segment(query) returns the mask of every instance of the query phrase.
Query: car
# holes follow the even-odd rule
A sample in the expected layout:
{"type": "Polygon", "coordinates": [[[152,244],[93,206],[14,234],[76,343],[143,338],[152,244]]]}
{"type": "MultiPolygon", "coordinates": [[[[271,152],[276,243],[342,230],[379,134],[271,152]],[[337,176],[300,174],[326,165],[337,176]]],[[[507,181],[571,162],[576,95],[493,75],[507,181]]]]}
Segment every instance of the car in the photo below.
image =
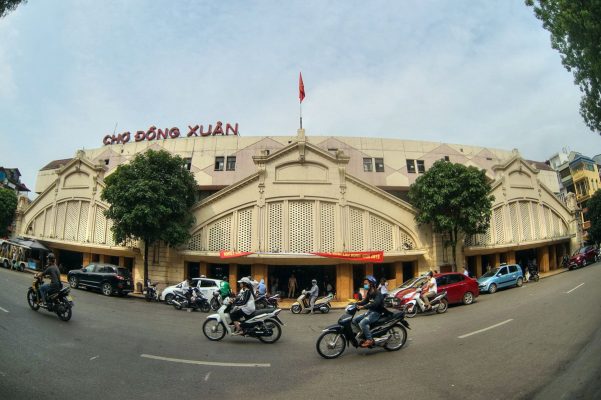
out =
{"type": "MultiPolygon", "coordinates": [[[[222,282],[222,280],[203,277],[198,278],[193,278],[193,281],[196,282],[196,285],[200,290],[203,296],[210,300],[212,297],[214,292],[219,289],[222,282]]],[[[174,296],[174,290],[184,288],[188,286],[188,281],[184,280],[178,284],[166,287],[161,293],[160,300],[170,303],[174,296]]]]}
{"type": "Polygon", "coordinates": [[[85,287],[84,288],[100,290],[104,295],[109,296],[116,293],[120,296],[124,296],[133,291],[133,285],[131,273],[127,268],[107,263],[98,263],[94,262],[80,269],[72,270],[68,272],[68,279],[69,285],[73,288],[85,287]]]}
{"type": "Polygon", "coordinates": [[[451,272],[447,273],[436,274],[437,288],[438,294],[445,290],[447,293],[447,299],[449,304],[459,304],[461,303],[467,305],[472,304],[475,299],[479,296],[479,292],[478,282],[474,279],[458,272],[451,272]]]}
{"type": "Polygon", "coordinates": [[[388,291],[388,296],[391,296],[401,298],[407,291],[411,289],[418,288],[424,285],[427,280],[425,275],[411,278],[404,282],[400,285],[388,291]],[[400,292],[400,296],[396,296],[399,294],[400,292]]]}
{"type": "Polygon", "coordinates": [[[595,246],[589,245],[591,246],[585,246],[577,250],[570,258],[568,262],[568,269],[571,270],[580,267],[582,267],[595,262],[599,260],[599,250],[595,246]]]}
{"type": "Polygon", "coordinates": [[[522,287],[524,279],[522,270],[520,266],[516,264],[503,264],[498,267],[494,268],[477,279],[480,293],[487,292],[491,294],[495,293],[500,288],[511,287],[515,286],[522,287]]]}

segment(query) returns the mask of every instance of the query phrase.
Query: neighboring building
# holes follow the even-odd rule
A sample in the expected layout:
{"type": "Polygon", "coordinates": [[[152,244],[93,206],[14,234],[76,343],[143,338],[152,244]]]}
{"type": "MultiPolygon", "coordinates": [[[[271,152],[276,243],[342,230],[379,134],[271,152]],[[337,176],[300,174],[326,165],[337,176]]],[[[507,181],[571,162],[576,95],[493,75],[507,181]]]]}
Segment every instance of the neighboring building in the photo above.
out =
{"type": "Polygon", "coordinates": [[[521,159],[518,152],[462,145],[380,138],[305,136],[305,130],[299,130],[296,136],[261,137],[219,136],[192,137],[116,144],[78,152],[74,158],[50,163],[39,172],[36,187],[39,196],[22,214],[23,234],[37,238],[54,250],[65,267],[75,267],[92,262],[110,262],[131,268],[136,282],[141,283],[143,277],[142,243],[115,244],[110,231],[112,222],[103,215],[108,205],[100,199],[105,177],[137,154],[150,149],[164,149],[185,159],[199,186],[198,201],[192,209],[196,222],[189,243],[178,248],[157,244],[150,249],[149,270],[152,279],[168,284],[201,274],[228,279],[233,283],[242,276],[264,277],[269,285],[277,278],[282,289],[293,271],[302,289],[313,279],[334,283],[339,300],[350,298],[366,274],[386,277],[392,286],[431,269],[448,270],[451,251],[441,236],[433,233],[429,226],[419,226],[415,221],[416,210],[407,200],[408,187],[437,160],[445,160],[484,169],[491,181],[494,200],[491,227],[487,234],[468,238],[457,248],[459,263],[465,262],[474,274],[481,275],[487,265],[536,259],[542,271],[557,268],[559,259],[576,245],[576,223],[572,210],[555,196],[559,183],[546,165],[521,159]],[[339,258],[342,251],[353,257],[364,251],[383,251],[383,263],[339,258]]]}
{"type": "Polygon", "coordinates": [[[590,222],[587,211],[587,202],[594,193],[601,188],[601,181],[598,168],[596,162],[591,158],[581,155],[577,155],[569,164],[575,190],[577,204],[581,212],[581,218],[584,242],[588,239],[588,230],[590,227],[590,222]]]}
{"type": "MultiPolygon", "coordinates": [[[[26,193],[30,191],[20,180],[21,174],[17,168],[10,168],[0,167],[0,187],[12,190],[14,190],[18,199],[18,205],[17,210],[22,210],[28,206],[29,200],[26,193]]],[[[16,221],[9,228],[9,236],[13,236],[15,232],[19,231],[18,221],[22,220],[19,215],[19,211],[17,211],[16,221]]]]}

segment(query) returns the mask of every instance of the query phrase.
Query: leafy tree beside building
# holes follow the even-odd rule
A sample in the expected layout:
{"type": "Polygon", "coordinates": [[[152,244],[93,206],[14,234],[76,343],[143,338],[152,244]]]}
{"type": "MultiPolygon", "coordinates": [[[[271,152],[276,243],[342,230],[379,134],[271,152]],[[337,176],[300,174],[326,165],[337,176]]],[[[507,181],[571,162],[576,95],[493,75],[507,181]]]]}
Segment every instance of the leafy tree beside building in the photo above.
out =
{"type": "Polygon", "coordinates": [[[6,237],[9,232],[9,227],[12,223],[14,219],[17,206],[18,202],[17,196],[14,190],[3,188],[0,187],[0,237],[6,237]]]}
{"type": "Polygon", "coordinates": [[[462,235],[485,233],[489,226],[491,214],[491,207],[495,196],[489,195],[491,187],[484,170],[480,170],[474,167],[440,160],[434,163],[430,169],[422,175],[410,186],[409,195],[410,200],[418,212],[415,218],[419,224],[431,224],[433,231],[446,236],[449,240],[444,244],[451,247],[453,262],[453,271],[457,270],[456,250],[457,244],[462,235]]]}
{"type": "Polygon", "coordinates": [[[102,199],[111,205],[105,215],[114,221],[112,230],[116,242],[123,243],[127,239],[144,240],[144,285],[148,278],[148,248],[158,241],[162,241],[172,246],[184,243],[189,237],[189,230],[195,221],[190,210],[195,201],[196,182],[191,172],[187,170],[185,160],[164,150],[158,151],[148,150],[147,152],[139,154],[129,163],[120,165],[114,172],[105,179],[106,186],[101,195],[102,199]]]}
{"type": "Polygon", "coordinates": [[[597,190],[592,197],[588,200],[587,205],[588,210],[587,214],[591,225],[588,231],[589,240],[597,244],[601,243],[601,190],[597,190]]]}

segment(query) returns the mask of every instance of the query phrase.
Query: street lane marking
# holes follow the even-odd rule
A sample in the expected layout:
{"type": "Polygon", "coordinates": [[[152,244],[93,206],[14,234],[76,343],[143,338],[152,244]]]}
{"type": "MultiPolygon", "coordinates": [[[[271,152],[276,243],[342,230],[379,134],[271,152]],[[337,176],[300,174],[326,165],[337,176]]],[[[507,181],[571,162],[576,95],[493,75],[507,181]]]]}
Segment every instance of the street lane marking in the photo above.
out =
{"type": "Polygon", "coordinates": [[[568,294],[575,290],[584,285],[584,283],[581,283],[581,284],[572,289],[565,293],[568,294]]]}
{"type": "Polygon", "coordinates": [[[507,320],[502,322],[488,327],[483,329],[472,332],[458,337],[460,339],[462,339],[479,333],[495,328],[510,322],[514,320],[513,319],[509,319],[507,320]]]}
{"type": "Polygon", "coordinates": [[[187,364],[206,365],[214,366],[235,367],[271,367],[269,363],[265,364],[255,363],[231,363],[217,362],[201,361],[180,359],[172,358],[157,356],[146,354],[139,355],[144,358],[154,359],[159,360],[173,362],[183,363],[187,364]]]}
{"type": "Polygon", "coordinates": [[[1,307],[0,306],[0,310],[6,313],[9,313],[9,311],[1,307]]]}
{"type": "Polygon", "coordinates": [[[204,380],[205,382],[208,381],[209,377],[211,373],[212,372],[208,372],[205,377],[204,380]]]}

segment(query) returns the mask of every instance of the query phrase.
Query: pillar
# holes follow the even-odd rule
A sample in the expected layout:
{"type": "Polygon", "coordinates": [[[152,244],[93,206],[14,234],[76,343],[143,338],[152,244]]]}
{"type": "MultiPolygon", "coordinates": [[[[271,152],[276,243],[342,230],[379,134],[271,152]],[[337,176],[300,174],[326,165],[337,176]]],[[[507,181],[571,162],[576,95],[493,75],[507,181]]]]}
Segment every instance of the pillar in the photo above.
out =
{"type": "Polygon", "coordinates": [[[365,270],[365,275],[373,275],[373,269],[374,271],[373,264],[371,263],[367,264],[366,263],[365,270]]]}
{"type": "Polygon", "coordinates": [[[268,266],[263,264],[255,264],[251,265],[251,273],[252,279],[256,280],[256,281],[260,282],[261,279],[264,279],[267,290],[269,290],[268,283],[268,266]]]}
{"type": "Polygon", "coordinates": [[[482,264],[482,258],[480,255],[476,255],[475,257],[476,263],[476,274],[482,275],[483,273],[483,268],[485,268],[482,264]]]}
{"type": "Polygon", "coordinates": [[[389,284],[389,289],[393,288],[399,285],[405,281],[403,274],[403,263],[401,262],[396,262],[392,265],[394,265],[395,276],[395,280],[394,284],[390,283],[389,284]]]}
{"type": "MultiPolygon", "coordinates": [[[[237,287],[238,287],[237,281],[238,269],[238,265],[234,264],[231,264],[229,268],[229,280],[230,288],[233,292],[237,292],[238,291],[237,287]]],[[[203,270],[203,266],[204,264],[204,269],[206,273],[207,268],[207,264],[205,263],[201,263],[200,267],[201,271],[203,270]]]]}
{"type": "Polygon", "coordinates": [[[119,256],[119,266],[124,267],[125,265],[125,257],[121,256],[119,256]]]}
{"type": "Polygon", "coordinates": [[[500,264],[501,263],[500,258],[500,253],[496,253],[492,255],[493,258],[492,267],[498,267],[500,264]]]}
{"type": "Polygon", "coordinates": [[[556,246],[552,245],[550,246],[549,247],[550,252],[549,259],[549,267],[551,270],[555,270],[557,267],[557,266],[556,246]]]}
{"type": "MultiPolygon", "coordinates": [[[[199,274],[202,276],[207,276],[208,274],[208,264],[203,262],[201,262],[199,266],[199,274]]],[[[231,271],[230,274],[231,276],[231,271]]]]}
{"type": "Polygon", "coordinates": [[[516,252],[514,251],[509,251],[508,253],[507,251],[507,255],[506,259],[508,264],[515,264],[516,262],[516,252]]]}
{"type": "Polygon", "coordinates": [[[82,263],[84,267],[91,263],[92,258],[91,257],[91,253],[83,253],[82,256],[83,256],[82,263]]]}
{"type": "MultiPolygon", "coordinates": [[[[348,264],[341,264],[336,266],[336,299],[341,301],[345,301],[353,298],[353,276],[352,265],[348,264]]],[[[402,274],[402,268],[401,271],[402,274]]]]}
{"type": "Polygon", "coordinates": [[[540,272],[548,272],[549,270],[549,250],[548,246],[544,246],[542,247],[537,249],[537,261],[538,267],[540,272]]]}

